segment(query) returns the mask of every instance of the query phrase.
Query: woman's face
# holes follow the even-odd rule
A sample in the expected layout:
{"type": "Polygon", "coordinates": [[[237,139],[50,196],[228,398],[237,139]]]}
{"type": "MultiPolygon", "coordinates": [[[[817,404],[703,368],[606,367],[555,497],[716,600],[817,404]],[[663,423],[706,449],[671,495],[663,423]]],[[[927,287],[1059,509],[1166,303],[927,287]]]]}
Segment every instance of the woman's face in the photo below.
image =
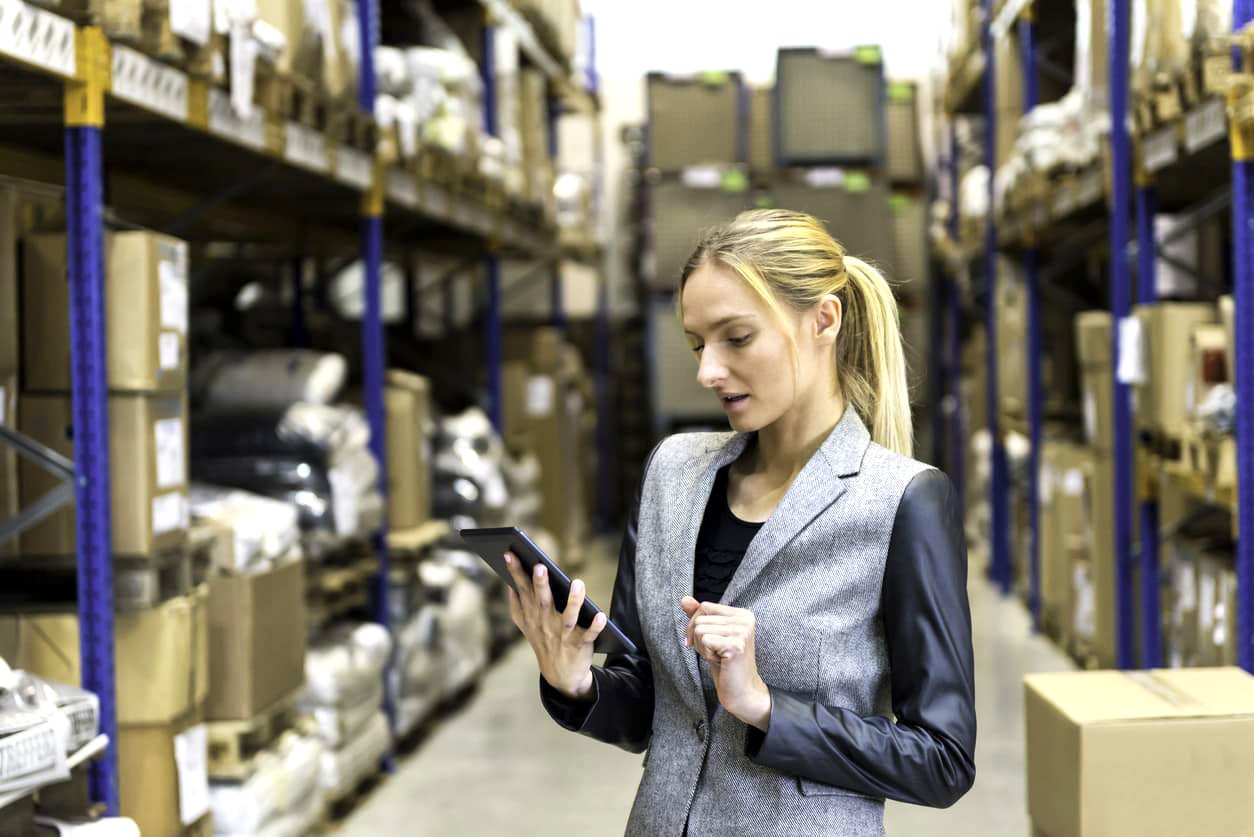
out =
{"type": "Polygon", "coordinates": [[[794,314],[786,307],[789,332],[772,310],[735,272],[718,263],[707,263],[696,269],[685,284],[682,295],[684,332],[699,362],[697,381],[716,394],[734,430],[748,433],[766,427],[788,412],[816,375],[815,339],[807,340],[815,314],[794,314]],[[797,358],[794,362],[790,337],[797,342],[797,358]]]}

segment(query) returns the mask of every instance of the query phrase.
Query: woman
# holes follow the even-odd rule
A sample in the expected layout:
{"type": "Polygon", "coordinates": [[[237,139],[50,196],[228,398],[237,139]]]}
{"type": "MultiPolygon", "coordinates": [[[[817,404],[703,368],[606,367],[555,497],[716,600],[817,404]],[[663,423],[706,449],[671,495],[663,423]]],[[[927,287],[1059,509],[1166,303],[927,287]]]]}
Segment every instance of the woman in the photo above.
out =
{"type": "Polygon", "coordinates": [[[528,579],[509,555],[519,592],[511,592],[511,613],[538,656],[543,704],[558,724],[632,752],[649,751],[627,830],[628,835],[882,835],[884,798],[940,807],[951,805],[973,784],[975,739],[973,664],[964,539],[951,483],[942,473],[911,459],[912,431],[896,305],[889,286],[873,268],[846,254],[814,218],[793,211],[750,211],[704,234],[681,279],[680,306],[684,327],[699,362],[698,381],[719,396],[734,432],[677,434],[662,441],[651,454],[621,550],[610,615],[639,648],[639,655],[610,655],[602,667],[592,668],[592,643],[605,624],[603,615],[586,631],[574,623],[585,594],[578,580],[565,612],[556,612],[544,574],[528,579]]]}

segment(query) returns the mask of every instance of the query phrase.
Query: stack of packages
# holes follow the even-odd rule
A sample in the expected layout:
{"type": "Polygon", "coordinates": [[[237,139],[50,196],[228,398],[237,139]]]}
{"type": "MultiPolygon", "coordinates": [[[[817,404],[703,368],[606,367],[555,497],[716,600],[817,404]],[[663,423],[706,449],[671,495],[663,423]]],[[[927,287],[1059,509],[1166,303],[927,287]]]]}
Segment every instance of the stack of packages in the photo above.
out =
{"type": "Polygon", "coordinates": [[[1095,163],[1101,151],[1101,139],[1109,130],[1107,41],[1104,4],[1098,0],[1076,0],[1074,86],[1057,101],[1044,103],[1023,114],[1022,72],[1013,30],[998,41],[998,120],[1004,129],[999,131],[995,183],[995,208],[999,215],[1017,205],[1020,199],[1038,198],[1049,176],[1063,172],[1079,170],[1095,163]]]}
{"type": "Polygon", "coordinates": [[[457,158],[471,158],[482,143],[481,82],[476,65],[461,48],[416,47],[378,47],[374,53],[380,88],[375,108],[381,136],[381,152],[387,162],[394,164],[414,160],[422,147],[439,149],[457,158]]]}
{"type": "Polygon", "coordinates": [[[299,513],[293,504],[236,490],[194,483],[191,492],[192,514],[199,528],[208,532],[213,542],[209,550],[215,574],[210,584],[210,668],[215,672],[206,709],[211,739],[236,736],[246,729],[257,752],[239,752],[240,759],[228,763],[217,757],[210,761],[210,796],[217,835],[263,834],[272,837],[304,834],[322,816],[321,796],[315,792],[321,747],[316,738],[301,735],[282,722],[303,685],[306,644],[305,615],[305,568],[300,545],[299,513]],[[257,729],[269,732],[263,740],[257,740],[257,729]]]}
{"type": "Polygon", "coordinates": [[[581,7],[580,0],[523,0],[516,5],[526,16],[544,45],[561,64],[570,65],[575,58],[578,47],[581,7]]]}
{"type": "Polygon", "coordinates": [[[353,792],[363,781],[377,773],[382,759],[391,748],[391,735],[383,707],[384,670],[393,651],[392,640],[387,630],[379,625],[342,622],[327,630],[310,646],[305,662],[306,687],[300,701],[301,708],[313,717],[319,738],[324,746],[319,771],[319,784],[325,797],[332,801],[340,800],[353,792]]]}
{"type": "Polygon", "coordinates": [[[582,545],[586,537],[589,517],[587,482],[590,465],[586,460],[596,448],[588,442],[585,409],[590,402],[588,380],[577,350],[566,342],[558,330],[544,327],[520,330],[507,335],[504,386],[505,433],[512,449],[532,452],[540,463],[541,527],[555,538],[560,548],[560,560],[567,568],[578,568],[583,560],[582,545]]]}
{"type": "Polygon", "coordinates": [[[1143,128],[1178,118],[1184,104],[1203,92],[1222,95],[1226,92],[1223,86],[1214,83],[1213,75],[1225,80],[1230,70],[1230,63],[1217,74],[1212,73],[1210,57],[1229,56],[1233,5],[1222,0],[1134,0],[1131,11],[1133,23],[1130,53],[1132,67],[1131,88],[1138,106],[1134,110],[1143,128]],[[1199,79],[1206,89],[1198,90],[1199,79]],[[1182,85],[1188,97],[1182,99],[1182,85]]]}
{"type": "MultiPolygon", "coordinates": [[[[194,586],[188,547],[187,381],[188,259],[185,243],[153,232],[133,231],[106,234],[104,307],[106,339],[112,547],[115,577],[115,604],[131,611],[118,616],[115,624],[121,812],[149,833],[176,834],[205,827],[207,811],[204,715],[208,676],[207,589],[194,586]]],[[[23,330],[24,389],[19,410],[19,430],[70,459],[74,458],[70,382],[70,337],[65,235],[36,234],[25,239],[23,330]]],[[[79,682],[77,619],[69,614],[19,618],[20,635],[28,640],[14,662],[31,672],[69,683],[79,682]]],[[[71,567],[76,548],[74,509],[64,508],[22,534],[19,546],[24,563],[71,567]]],[[[55,478],[25,461],[19,475],[23,505],[32,503],[56,486],[55,478]]]]}
{"type": "Polygon", "coordinates": [[[194,416],[192,471],[199,481],[249,491],[297,505],[305,555],[314,561],[346,539],[365,536],[377,529],[383,517],[382,498],[377,489],[378,465],[369,449],[369,428],[360,409],[332,403],[342,388],[347,367],[342,356],[305,351],[274,350],[243,354],[226,352],[210,356],[199,369],[195,386],[201,407],[194,416]]]}

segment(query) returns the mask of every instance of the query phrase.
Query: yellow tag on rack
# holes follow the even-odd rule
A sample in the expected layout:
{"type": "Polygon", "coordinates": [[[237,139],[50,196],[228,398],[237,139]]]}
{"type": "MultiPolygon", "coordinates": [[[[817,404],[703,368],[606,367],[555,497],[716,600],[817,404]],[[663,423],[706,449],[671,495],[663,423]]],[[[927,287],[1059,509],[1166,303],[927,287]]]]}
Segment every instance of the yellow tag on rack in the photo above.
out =
{"type": "Polygon", "coordinates": [[[913,101],[914,97],[914,91],[912,85],[906,82],[890,82],[888,86],[888,96],[890,100],[895,103],[908,103],[913,101]]]}
{"type": "Polygon", "coordinates": [[[103,127],[105,115],[104,96],[110,85],[110,52],[108,43],[102,30],[97,27],[83,27],[77,31],[76,49],[78,57],[76,77],[66,83],[64,97],[64,119],[67,127],[103,127]]]}
{"type": "Polygon", "coordinates": [[[698,76],[701,83],[710,86],[718,86],[727,83],[729,76],[727,72],[723,71],[702,71],[698,76]]]}
{"type": "Polygon", "coordinates": [[[844,185],[847,192],[852,193],[863,193],[868,191],[870,187],[870,179],[866,173],[856,171],[854,172],[846,172],[844,180],[844,185]]]}
{"type": "Polygon", "coordinates": [[[880,47],[875,45],[864,45],[855,47],[855,58],[859,63],[868,64],[878,64],[882,62],[882,56],[880,47]]]}
{"type": "Polygon", "coordinates": [[[748,187],[748,180],[744,173],[734,168],[723,173],[720,183],[720,186],[723,191],[736,193],[745,191],[748,187]]]}

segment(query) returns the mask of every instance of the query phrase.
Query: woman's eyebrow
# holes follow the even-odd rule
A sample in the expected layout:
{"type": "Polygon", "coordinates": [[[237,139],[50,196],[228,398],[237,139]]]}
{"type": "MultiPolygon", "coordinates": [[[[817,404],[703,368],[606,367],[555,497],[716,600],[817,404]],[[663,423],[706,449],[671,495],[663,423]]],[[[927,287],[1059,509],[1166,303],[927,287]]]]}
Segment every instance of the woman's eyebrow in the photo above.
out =
{"type": "MultiPolygon", "coordinates": [[[[742,314],[740,315],[734,315],[722,318],[710,325],[710,329],[714,330],[739,320],[746,319],[753,319],[757,315],[751,314],[742,314]]],[[[685,334],[693,336],[699,336],[692,332],[685,329],[685,334]]]]}

